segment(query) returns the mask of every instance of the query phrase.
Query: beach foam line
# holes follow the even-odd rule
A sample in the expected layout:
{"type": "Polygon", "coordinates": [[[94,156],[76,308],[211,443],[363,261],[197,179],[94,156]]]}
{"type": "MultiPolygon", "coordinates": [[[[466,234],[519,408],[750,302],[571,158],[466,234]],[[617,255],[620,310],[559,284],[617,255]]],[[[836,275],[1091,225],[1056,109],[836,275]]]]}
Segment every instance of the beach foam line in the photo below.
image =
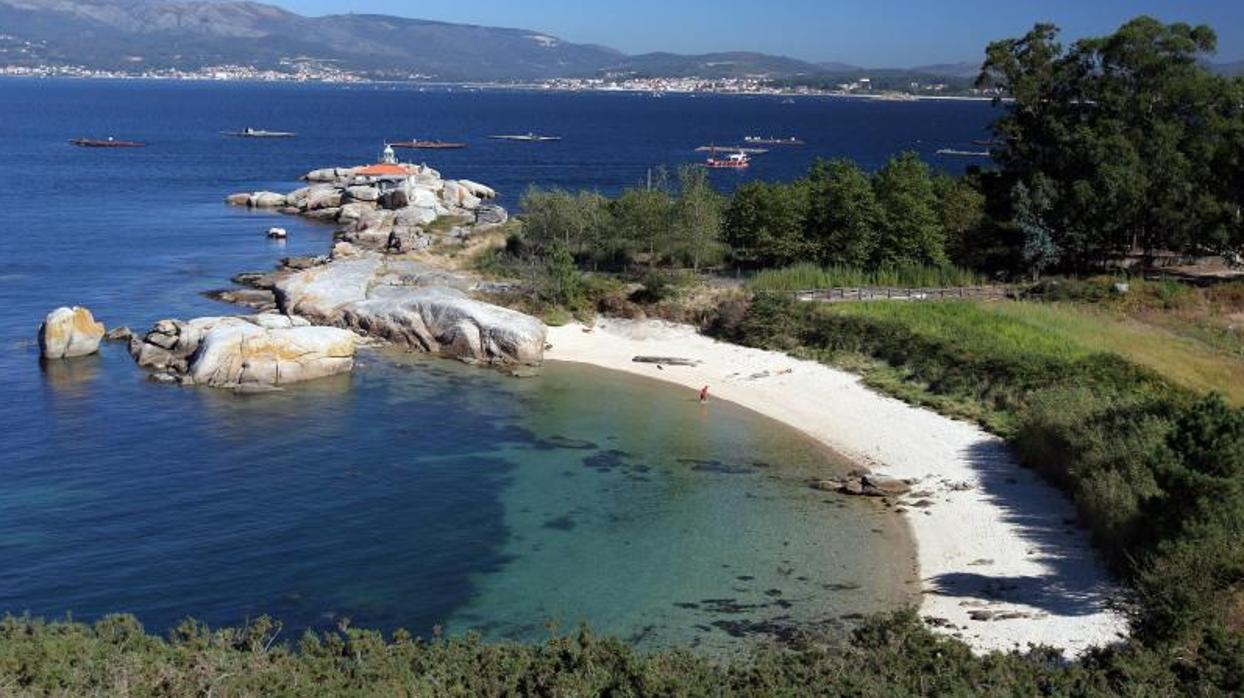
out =
{"type": "Polygon", "coordinates": [[[1121,641],[1127,628],[1125,619],[1108,604],[1120,591],[1090,545],[1086,532],[1076,527],[1074,506],[1064,495],[1033,472],[1019,466],[1007,444],[973,424],[952,419],[871,391],[855,375],[814,362],[794,359],[783,354],[724,343],[698,334],[693,327],[656,321],[608,320],[586,327],[578,323],[550,329],[545,359],[588,364],[679,384],[696,391],[708,384],[712,397],[727,400],[791,426],[874,471],[896,478],[916,480],[905,514],[917,545],[922,591],[920,613],[936,631],[958,636],[977,651],[1025,649],[1031,644],[1054,646],[1074,658],[1089,648],[1121,641]],[[681,357],[701,362],[694,366],[662,366],[632,361],[636,355],[681,357]]]}

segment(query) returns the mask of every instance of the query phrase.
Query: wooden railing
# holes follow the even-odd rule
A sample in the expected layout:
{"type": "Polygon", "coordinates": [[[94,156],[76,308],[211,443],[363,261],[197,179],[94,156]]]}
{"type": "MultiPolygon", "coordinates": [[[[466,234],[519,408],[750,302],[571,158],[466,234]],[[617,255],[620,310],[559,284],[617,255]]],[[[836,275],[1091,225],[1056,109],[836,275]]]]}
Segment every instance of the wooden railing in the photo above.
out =
{"type": "Polygon", "coordinates": [[[987,299],[999,299],[1016,296],[1019,290],[1018,286],[1002,285],[990,285],[986,286],[923,288],[877,287],[840,287],[793,291],[760,291],[760,293],[771,293],[792,296],[800,300],[823,302],[851,302],[877,300],[914,300],[987,299]]]}

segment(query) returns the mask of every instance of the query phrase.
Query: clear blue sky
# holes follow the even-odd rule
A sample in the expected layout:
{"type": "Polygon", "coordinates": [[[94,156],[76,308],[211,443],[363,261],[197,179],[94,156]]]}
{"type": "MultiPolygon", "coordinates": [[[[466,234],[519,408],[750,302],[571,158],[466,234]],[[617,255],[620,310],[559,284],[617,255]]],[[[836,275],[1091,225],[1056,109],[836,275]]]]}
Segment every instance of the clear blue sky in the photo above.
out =
{"type": "Polygon", "coordinates": [[[1218,61],[1244,60],[1244,0],[644,0],[462,0],[455,2],[414,2],[398,0],[268,0],[297,12],[314,15],[354,12],[370,12],[448,21],[539,30],[575,42],[604,44],[632,54],[660,50],[689,53],[736,49],[777,53],[814,61],[839,61],[872,67],[903,66],[979,59],[988,40],[1019,35],[1037,21],[1052,21],[1064,29],[1064,39],[1106,33],[1137,14],[1149,14],[1168,21],[1211,24],[1220,34],[1218,61]]]}

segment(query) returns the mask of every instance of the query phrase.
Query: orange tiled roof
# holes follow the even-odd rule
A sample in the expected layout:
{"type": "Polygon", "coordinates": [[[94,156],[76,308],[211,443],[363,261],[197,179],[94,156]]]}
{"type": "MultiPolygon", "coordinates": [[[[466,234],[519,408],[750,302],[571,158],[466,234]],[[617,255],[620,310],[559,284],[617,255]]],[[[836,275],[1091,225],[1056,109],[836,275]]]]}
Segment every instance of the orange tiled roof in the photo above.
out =
{"type": "Polygon", "coordinates": [[[355,174],[361,176],[381,176],[392,175],[405,176],[409,174],[408,170],[402,165],[383,163],[377,163],[358,170],[355,174]]]}

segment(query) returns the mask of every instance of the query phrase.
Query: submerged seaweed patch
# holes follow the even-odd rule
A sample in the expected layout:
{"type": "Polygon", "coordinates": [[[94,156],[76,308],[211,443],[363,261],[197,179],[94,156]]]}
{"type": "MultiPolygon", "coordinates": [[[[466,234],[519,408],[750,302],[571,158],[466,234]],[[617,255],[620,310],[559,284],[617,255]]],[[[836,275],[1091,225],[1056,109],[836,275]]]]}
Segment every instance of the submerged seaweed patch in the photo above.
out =
{"type": "Polygon", "coordinates": [[[547,530],[570,531],[574,529],[577,525],[574,519],[568,514],[548,520],[542,524],[542,528],[547,530]]]}
{"type": "Polygon", "coordinates": [[[588,440],[576,439],[559,435],[554,435],[549,437],[539,438],[532,442],[531,447],[537,450],[594,450],[598,448],[597,444],[588,440]]]}
{"type": "Polygon", "coordinates": [[[707,459],[679,458],[676,462],[686,465],[690,465],[693,471],[714,473],[721,474],[751,474],[757,471],[754,466],[736,465],[728,464],[716,459],[707,459]]]}
{"type": "Polygon", "coordinates": [[[631,457],[631,453],[617,449],[609,449],[598,452],[586,457],[582,460],[584,466],[591,469],[605,471],[609,471],[627,466],[627,459],[631,457]]]}

